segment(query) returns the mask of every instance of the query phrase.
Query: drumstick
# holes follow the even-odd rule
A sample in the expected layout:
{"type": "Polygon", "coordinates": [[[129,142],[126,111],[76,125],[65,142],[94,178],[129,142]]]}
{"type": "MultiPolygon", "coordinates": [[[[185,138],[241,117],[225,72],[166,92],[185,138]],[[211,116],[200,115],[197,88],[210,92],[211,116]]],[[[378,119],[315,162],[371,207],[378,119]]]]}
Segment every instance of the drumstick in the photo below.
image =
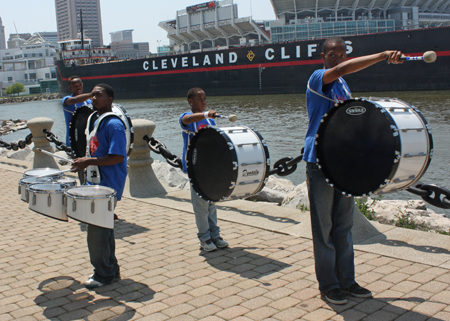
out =
{"type": "MultiPolygon", "coordinates": [[[[415,61],[422,60],[426,62],[427,63],[431,63],[436,61],[437,57],[436,53],[433,51],[428,51],[424,53],[423,56],[403,56],[403,55],[398,59],[405,61],[415,61]]],[[[390,59],[388,58],[390,57],[386,57],[386,60],[390,59]]]]}
{"type": "Polygon", "coordinates": [[[71,171],[73,170],[71,169],[67,169],[65,170],[53,172],[38,176],[36,176],[36,178],[40,178],[48,176],[56,175],[71,171]]]}
{"type": "Polygon", "coordinates": [[[39,148],[38,147],[38,151],[56,158],[59,158],[66,161],[70,163],[73,163],[73,160],[57,155],[47,151],[43,150],[39,148]]]}
{"type": "Polygon", "coordinates": [[[237,115],[233,114],[229,115],[231,116],[226,116],[218,114],[214,114],[214,117],[222,118],[226,118],[229,119],[230,122],[233,122],[237,120],[237,115]]]}

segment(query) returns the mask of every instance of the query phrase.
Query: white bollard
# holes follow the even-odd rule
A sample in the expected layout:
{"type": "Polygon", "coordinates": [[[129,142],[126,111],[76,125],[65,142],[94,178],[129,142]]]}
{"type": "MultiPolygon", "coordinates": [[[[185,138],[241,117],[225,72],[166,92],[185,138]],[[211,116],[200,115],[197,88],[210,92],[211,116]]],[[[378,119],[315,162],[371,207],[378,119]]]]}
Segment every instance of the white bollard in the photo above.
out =
{"type": "Polygon", "coordinates": [[[60,168],[53,157],[40,152],[37,150],[40,149],[45,150],[49,152],[53,152],[53,149],[50,143],[46,138],[46,134],[42,130],[46,129],[50,132],[54,122],[51,118],[39,117],[31,119],[27,123],[28,127],[33,135],[32,140],[34,144],[33,150],[35,154],[34,155],[33,168],[60,168]]]}

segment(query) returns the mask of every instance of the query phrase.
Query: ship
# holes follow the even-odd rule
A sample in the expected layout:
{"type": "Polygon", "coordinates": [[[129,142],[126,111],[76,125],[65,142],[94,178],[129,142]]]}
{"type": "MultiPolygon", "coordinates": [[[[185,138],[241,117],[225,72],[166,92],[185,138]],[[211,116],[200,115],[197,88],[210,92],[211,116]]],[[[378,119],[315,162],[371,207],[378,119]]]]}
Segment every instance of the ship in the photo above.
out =
{"type": "Polygon", "coordinates": [[[330,7],[330,2],[325,0],[305,1],[295,0],[291,2],[272,0],[278,20],[260,22],[248,17],[239,18],[236,4],[231,0],[207,2],[178,11],[175,19],[160,22],[159,26],[167,31],[172,45],[158,48],[158,55],[138,59],[116,60],[112,51],[99,48],[90,48],[89,44],[83,48],[77,48],[74,41],[70,50],[60,48],[57,63],[57,78],[61,94],[68,94],[68,78],[73,75],[79,76],[88,90],[99,83],[106,83],[114,87],[116,99],[130,99],[184,97],[191,87],[201,87],[210,96],[277,94],[292,94],[305,93],[308,79],[315,69],[324,68],[321,54],[323,42],[330,36],[341,36],[346,42],[348,60],[354,58],[387,50],[400,50],[405,56],[420,57],[427,51],[434,51],[437,56],[436,62],[407,61],[397,66],[380,62],[360,72],[344,76],[353,92],[403,91],[426,90],[450,90],[450,18],[448,1],[430,0],[362,0],[358,1],[336,0],[336,5],[330,7]]]}

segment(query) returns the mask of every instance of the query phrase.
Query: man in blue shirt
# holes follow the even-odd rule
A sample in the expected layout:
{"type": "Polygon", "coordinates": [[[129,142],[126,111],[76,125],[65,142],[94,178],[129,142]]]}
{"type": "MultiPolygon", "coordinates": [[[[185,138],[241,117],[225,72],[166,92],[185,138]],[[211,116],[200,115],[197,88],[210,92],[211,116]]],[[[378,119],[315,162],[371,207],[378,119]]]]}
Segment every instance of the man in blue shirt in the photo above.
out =
{"type": "MultiPolygon", "coordinates": [[[[199,196],[191,184],[191,199],[194,211],[196,223],[198,230],[197,235],[199,239],[201,248],[206,251],[213,251],[219,248],[226,248],[229,244],[220,237],[220,229],[217,223],[217,209],[214,203],[207,201],[199,196]]],[[[180,125],[183,130],[182,134],[184,142],[183,149],[182,165],[183,172],[187,173],[186,160],[186,153],[190,140],[197,131],[202,128],[208,126],[215,126],[214,118],[217,113],[213,110],[206,111],[206,99],[205,92],[200,88],[196,87],[189,90],[187,95],[188,101],[191,107],[191,111],[183,113],[179,119],[180,125]]]]}
{"type": "Polygon", "coordinates": [[[71,76],[69,79],[69,89],[73,94],[69,96],[65,96],[62,100],[62,108],[63,108],[66,125],[66,145],[71,147],[69,132],[69,126],[73,115],[76,109],[80,107],[85,105],[92,104],[91,97],[92,99],[92,93],[83,93],[83,84],[79,76],[71,76]]]}
{"type": "MultiPolygon", "coordinates": [[[[97,131],[89,140],[89,156],[75,159],[72,165],[72,169],[78,171],[82,171],[89,166],[98,166],[100,173],[100,185],[112,188],[117,192],[117,200],[120,200],[123,192],[127,173],[127,155],[125,127],[121,119],[113,115],[102,119],[97,131]]],[[[94,267],[94,273],[85,283],[86,288],[94,288],[111,283],[120,278],[120,271],[115,254],[115,247],[114,230],[88,224],[87,233],[87,239],[91,263],[94,267]]],[[[93,104],[100,117],[105,113],[112,111],[112,104],[114,97],[114,93],[111,87],[105,84],[98,84],[94,88],[91,94],[93,104]]]]}
{"type": "Polygon", "coordinates": [[[330,302],[336,304],[343,304],[347,303],[344,293],[361,298],[372,297],[372,292],[358,285],[355,280],[355,273],[353,243],[351,230],[353,225],[353,217],[355,204],[353,197],[347,197],[327,184],[324,176],[316,163],[315,137],[322,118],[337,102],[351,98],[350,89],[346,83],[341,77],[345,75],[359,71],[381,61],[388,61],[388,63],[398,63],[402,53],[398,51],[386,51],[376,54],[359,57],[347,61],[346,47],[344,39],[334,37],[326,40],[323,45],[321,56],[324,62],[324,68],[314,72],[308,82],[308,88],[306,94],[309,124],[305,140],[305,148],[303,158],[307,164],[307,180],[309,196],[316,275],[322,295],[330,302]]]}

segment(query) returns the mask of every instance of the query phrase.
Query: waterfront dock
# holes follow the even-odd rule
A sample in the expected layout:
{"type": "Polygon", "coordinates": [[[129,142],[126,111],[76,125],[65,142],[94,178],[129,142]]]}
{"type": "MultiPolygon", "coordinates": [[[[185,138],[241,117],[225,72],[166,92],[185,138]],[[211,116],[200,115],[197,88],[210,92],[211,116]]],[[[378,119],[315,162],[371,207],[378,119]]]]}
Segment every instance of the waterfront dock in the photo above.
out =
{"type": "Polygon", "coordinates": [[[230,243],[230,248],[205,253],[199,249],[194,217],[188,191],[170,190],[160,197],[144,198],[123,197],[115,211],[119,218],[115,223],[116,251],[121,269],[121,280],[93,291],[88,290],[82,285],[92,272],[86,241],[85,224],[73,220],[61,222],[33,212],[17,193],[18,181],[31,164],[24,161],[1,158],[0,173],[2,180],[0,199],[0,320],[173,320],[278,320],[282,321],[297,320],[450,320],[450,236],[393,227],[368,221],[360,214],[356,215],[354,233],[357,282],[373,291],[373,300],[348,297],[349,303],[341,306],[330,304],[321,299],[315,276],[309,213],[267,204],[238,200],[218,203],[219,224],[224,238],[230,243]]]}

